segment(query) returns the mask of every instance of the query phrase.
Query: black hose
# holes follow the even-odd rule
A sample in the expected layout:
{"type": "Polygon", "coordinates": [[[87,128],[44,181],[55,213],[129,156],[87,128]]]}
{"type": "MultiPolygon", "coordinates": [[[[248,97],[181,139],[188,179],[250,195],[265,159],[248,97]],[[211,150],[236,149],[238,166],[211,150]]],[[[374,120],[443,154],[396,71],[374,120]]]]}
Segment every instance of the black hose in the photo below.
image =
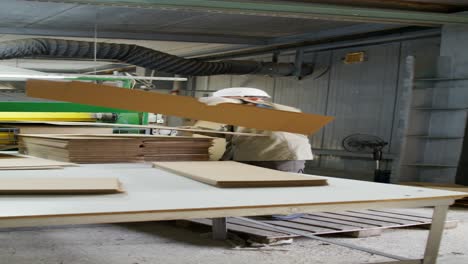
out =
{"type": "MultiPolygon", "coordinates": [[[[293,63],[277,63],[250,61],[232,60],[213,62],[205,62],[194,59],[187,59],[147,48],[135,45],[107,43],[97,43],[96,46],[96,58],[104,60],[116,60],[149,69],[168,73],[189,76],[203,76],[225,74],[239,75],[244,74],[255,74],[277,76],[288,76],[293,75],[296,69],[293,63]]],[[[92,42],[56,39],[39,38],[37,39],[28,39],[0,42],[0,59],[8,59],[41,56],[65,58],[82,58],[93,59],[95,56],[94,48],[96,43],[92,42]]],[[[301,69],[303,74],[311,73],[311,69],[305,66],[301,69]]]]}

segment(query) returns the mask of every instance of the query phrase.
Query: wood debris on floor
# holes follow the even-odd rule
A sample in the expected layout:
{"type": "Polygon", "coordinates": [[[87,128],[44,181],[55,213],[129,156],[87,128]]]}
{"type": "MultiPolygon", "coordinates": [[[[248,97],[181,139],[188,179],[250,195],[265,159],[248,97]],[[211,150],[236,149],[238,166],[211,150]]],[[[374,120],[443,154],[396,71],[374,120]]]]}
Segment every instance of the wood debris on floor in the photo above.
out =
{"type": "Polygon", "coordinates": [[[81,163],[104,163],[127,162],[160,161],[192,161],[209,160],[209,148],[212,143],[212,138],[206,137],[202,138],[186,137],[139,135],[129,135],[19,135],[19,149],[21,153],[43,158],[51,159],[61,161],[81,163]]]}
{"type": "MultiPolygon", "coordinates": [[[[429,228],[432,221],[431,215],[424,215],[407,211],[391,210],[368,210],[356,211],[334,212],[321,212],[306,214],[299,218],[288,220],[274,220],[268,217],[251,217],[252,219],[272,225],[287,229],[309,233],[312,235],[324,235],[337,234],[355,237],[362,237],[377,236],[381,234],[384,229],[394,228],[411,227],[429,228]]],[[[272,243],[281,240],[294,238],[299,236],[260,225],[235,218],[228,218],[227,223],[228,230],[239,235],[260,243],[272,243]]],[[[213,225],[211,219],[194,219],[186,221],[185,226],[196,225],[209,226],[213,225]]],[[[446,228],[456,228],[458,221],[454,220],[446,220],[446,228]]],[[[184,226],[180,222],[179,225],[184,226]]]]}

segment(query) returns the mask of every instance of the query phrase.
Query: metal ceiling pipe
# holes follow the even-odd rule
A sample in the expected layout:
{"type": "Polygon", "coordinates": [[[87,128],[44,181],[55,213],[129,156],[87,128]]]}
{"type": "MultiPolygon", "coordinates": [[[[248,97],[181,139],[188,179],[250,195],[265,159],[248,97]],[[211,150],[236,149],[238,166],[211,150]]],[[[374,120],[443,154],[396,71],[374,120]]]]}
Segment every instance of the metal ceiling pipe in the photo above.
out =
{"type": "MultiPolygon", "coordinates": [[[[230,60],[211,62],[206,62],[195,59],[187,59],[136,45],[105,43],[99,43],[57,39],[22,39],[19,40],[0,42],[0,59],[9,59],[39,56],[43,57],[66,58],[82,58],[106,60],[116,60],[149,69],[167,73],[188,76],[202,76],[226,74],[242,75],[247,74],[278,76],[290,76],[296,74],[298,71],[293,63],[279,63],[239,60],[230,60]]],[[[301,65],[300,71],[303,76],[312,73],[312,67],[308,65],[301,65]]]]}

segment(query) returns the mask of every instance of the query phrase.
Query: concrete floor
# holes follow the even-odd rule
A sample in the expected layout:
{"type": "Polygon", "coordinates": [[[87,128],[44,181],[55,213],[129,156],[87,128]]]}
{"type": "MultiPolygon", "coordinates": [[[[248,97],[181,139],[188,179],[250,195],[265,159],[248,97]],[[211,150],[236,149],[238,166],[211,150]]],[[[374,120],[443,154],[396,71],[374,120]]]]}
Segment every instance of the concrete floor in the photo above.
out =
{"type": "MultiPolygon", "coordinates": [[[[381,257],[308,239],[296,239],[293,244],[274,247],[282,251],[258,251],[234,250],[227,243],[214,241],[199,232],[180,228],[168,223],[149,222],[143,223],[73,226],[36,228],[0,229],[0,264],[129,264],[162,263],[168,264],[183,263],[221,263],[225,264],[236,263],[315,263],[340,264],[377,262],[390,260],[381,257]]],[[[422,256],[428,230],[412,229],[393,229],[384,231],[382,236],[358,239],[354,238],[332,237],[337,240],[351,242],[355,244],[404,256],[418,258],[422,256]]],[[[445,231],[440,253],[439,264],[468,264],[468,209],[450,210],[449,217],[461,220],[457,228],[445,231]]],[[[430,209],[417,209],[425,212],[430,209]]]]}

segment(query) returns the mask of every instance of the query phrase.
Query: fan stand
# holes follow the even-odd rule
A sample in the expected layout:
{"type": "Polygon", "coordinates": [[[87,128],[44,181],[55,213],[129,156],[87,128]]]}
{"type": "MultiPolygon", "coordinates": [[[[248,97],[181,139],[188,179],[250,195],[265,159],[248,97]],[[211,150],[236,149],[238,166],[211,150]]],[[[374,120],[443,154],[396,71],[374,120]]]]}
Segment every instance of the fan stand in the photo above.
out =
{"type": "Polygon", "coordinates": [[[373,159],[376,164],[374,172],[374,181],[381,183],[390,183],[391,170],[380,170],[380,163],[383,158],[383,153],[382,149],[389,143],[376,136],[364,134],[353,134],[343,138],[342,145],[344,149],[351,152],[360,153],[373,154],[373,159]]]}
{"type": "Polygon", "coordinates": [[[390,183],[390,178],[391,172],[388,170],[381,170],[380,167],[380,161],[382,160],[383,154],[382,149],[380,148],[375,148],[373,152],[373,159],[374,159],[376,163],[376,167],[374,171],[374,182],[385,183],[390,183]]]}

